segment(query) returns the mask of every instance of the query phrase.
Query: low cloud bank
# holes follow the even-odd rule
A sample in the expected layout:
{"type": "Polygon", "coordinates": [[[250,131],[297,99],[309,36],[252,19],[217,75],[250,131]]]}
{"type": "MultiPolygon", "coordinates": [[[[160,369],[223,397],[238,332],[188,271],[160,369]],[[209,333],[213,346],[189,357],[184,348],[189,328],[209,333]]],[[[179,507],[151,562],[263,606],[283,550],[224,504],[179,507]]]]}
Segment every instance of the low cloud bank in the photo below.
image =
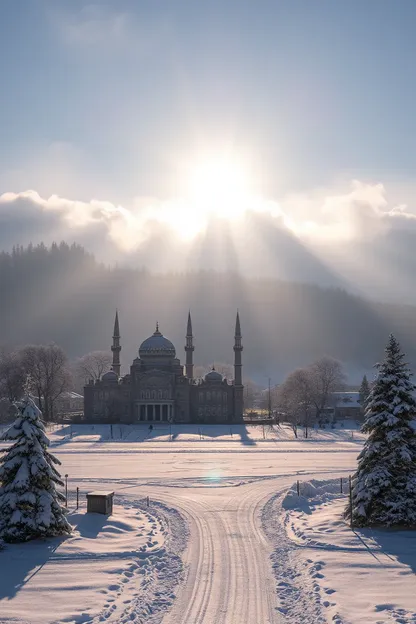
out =
{"type": "Polygon", "coordinates": [[[338,286],[384,298],[401,298],[414,302],[410,280],[416,269],[416,260],[413,252],[416,242],[416,212],[408,205],[389,203],[384,185],[354,181],[344,190],[325,190],[286,196],[280,201],[253,200],[237,219],[224,219],[219,215],[204,215],[182,200],[161,201],[155,198],[136,198],[127,207],[101,200],[79,201],[53,195],[47,198],[32,190],[17,193],[7,192],[0,195],[0,247],[9,250],[12,245],[64,240],[79,242],[95,253],[100,260],[148,267],[156,271],[200,269],[233,270],[249,275],[259,275],[338,286]]]}

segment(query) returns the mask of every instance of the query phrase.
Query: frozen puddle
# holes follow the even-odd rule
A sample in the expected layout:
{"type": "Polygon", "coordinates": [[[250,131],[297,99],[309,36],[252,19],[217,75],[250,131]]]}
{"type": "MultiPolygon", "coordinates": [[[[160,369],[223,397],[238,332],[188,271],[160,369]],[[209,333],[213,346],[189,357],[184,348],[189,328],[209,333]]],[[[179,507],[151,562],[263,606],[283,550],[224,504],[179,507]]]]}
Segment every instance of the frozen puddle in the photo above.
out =
{"type": "Polygon", "coordinates": [[[172,536],[167,530],[168,524],[182,539],[186,532],[184,522],[177,512],[160,504],[149,512],[138,503],[127,503],[122,506],[116,504],[111,517],[83,512],[70,515],[71,524],[75,527],[73,535],[63,540],[34,541],[23,545],[9,545],[0,554],[0,568],[2,572],[0,591],[0,620],[2,624],[9,622],[37,624],[66,623],[81,624],[107,622],[159,623],[173,601],[175,587],[182,574],[182,563],[178,552],[185,546],[184,539],[177,549],[173,547],[172,536]]]}
{"type": "Polygon", "coordinates": [[[318,482],[305,484],[304,496],[298,497],[293,489],[283,498],[283,522],[287,538],[292,545],[291,561],[297,588],[302,586],[309,596],[309,604],[315,605],[315,618],[318,614],[325,622],[382,624],[390,622],[400,624],[414,624],[416,620],[416,531],[401,531],[362,529],[352,530],[342,517],[347,499],[339,494],[339,481],[318,482]]]}

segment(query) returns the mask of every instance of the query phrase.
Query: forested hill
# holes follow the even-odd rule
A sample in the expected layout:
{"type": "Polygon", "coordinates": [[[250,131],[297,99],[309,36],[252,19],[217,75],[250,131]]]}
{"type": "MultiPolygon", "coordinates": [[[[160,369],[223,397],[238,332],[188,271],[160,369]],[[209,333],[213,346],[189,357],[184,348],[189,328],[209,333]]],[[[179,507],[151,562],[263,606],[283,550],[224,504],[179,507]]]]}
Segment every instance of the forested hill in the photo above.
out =
{"type": "Polygon", "coordinates": [[[195,341],[195,363],[208,365],[212,361],[232,362],[235,313],[239,308],[242,326],[245,372],[260,382],[270,375],[274,382],[279,382],[287,372],[297,366],[306,364],[322,354],[329,354],[342,360],[355,379],[368,370],[381,356],[389,333],[394,332],[402,343],[410,361],[416,364],[416,307],[371,303],[338,289],[324,289],[316,286],[265,279],[246,279],[241,276],[208,272],[155,275],[148,271],[102,266],[81,247],[63,243],[47,248],[42,245],[0,254],[0,344],[21,345],[27,343],[59,343],[71,358],[96,349],[105,349],[110,346],[115,308],[119,309],[123,367],[126,372],[141,342],[154,331],[155,321],[159,321],[161,331],[174,342],[179,356],[183,362],[187,312],[191,308],[195,341]]]}

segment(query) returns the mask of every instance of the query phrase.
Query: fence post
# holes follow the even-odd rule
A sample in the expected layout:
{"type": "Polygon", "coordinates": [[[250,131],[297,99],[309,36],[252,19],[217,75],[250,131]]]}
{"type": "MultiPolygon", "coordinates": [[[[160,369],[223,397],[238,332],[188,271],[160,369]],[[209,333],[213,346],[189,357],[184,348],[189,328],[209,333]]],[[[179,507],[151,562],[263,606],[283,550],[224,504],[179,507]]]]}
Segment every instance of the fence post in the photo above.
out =
{"type": "Polygon", "coordinates": [[[352,479],[350,474],[349,477],[349,492],[350,512],[350,527],[353,528],[353,518],[352,499],[352,479]]]}
{"type": "Polygon", "coordinates": [[[297,482],[297,495],[300,496],[300,484],[298,479],[297,482]]]}
{"type": "Polygon", "coordinates": [[[67,509],[68,507],[68,474],[65,474],[65,505],[67,509]]]}
{"type": "Polygon", "coordinates": [[[340,481],[340,491],[342,495],[343,492],[343,480],[341,476],[340,481]]]}
{"type": "Polygon", "coordinates": [[[79,487],[77,487],[76,490],[76,508],[78,511],[79,505],[79,487]]]}
{"type": "Polygon", "coordinates": [[[147,507],[149,507],[150,501],[149,500],[149,496],[147,496],[147,507]]]}

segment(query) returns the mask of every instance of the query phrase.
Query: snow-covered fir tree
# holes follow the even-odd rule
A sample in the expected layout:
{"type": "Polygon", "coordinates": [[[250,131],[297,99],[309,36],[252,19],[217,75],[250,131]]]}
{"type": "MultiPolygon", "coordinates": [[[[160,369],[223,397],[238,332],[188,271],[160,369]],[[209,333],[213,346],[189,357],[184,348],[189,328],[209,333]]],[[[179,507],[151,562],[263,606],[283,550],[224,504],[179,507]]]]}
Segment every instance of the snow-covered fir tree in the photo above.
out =
{"type": "Polygon", "coordinates": [[[65,501],[65,496],[55,487],[64,485],[55,466],[61,462],[47,451],[49,443],[41,418],[41,413],[31,398],[27,397],[19,405],[19,414],[14,423],[3,435],[1,439],[13,441],[13,445],[2,453],[0,460],[0,538],[7,542],[21,542],[41,537],[59,536],[71,533],[71,527],[66,518],[66,511],[61,504],[65,501]]]}
{"type": "Polygon", "coordinates": [[[365,405],[370,393],[370,386],[366,375],[364,375],[360,386],[359,393],[360,405],[361,403],[362,408],[365,408],[365,405]]]}
{"type": "MultiPolygon", "coordinates": [[[[411,381],[411,375],[398,342],[393,335],[390,335],[383,362],[377,365],[378,373],[374,384],[366,403],[365,418],[362,431],[369,434],[358,460],[358,468],[352,480],[352,521],[355,526],[383,525],[388,526],[416,526],[416,437],[414,428],[416,413],[416,402],[413,396],[415,387],[411,381]]],[[[347,516],[351,518],[351,509],[347,507],[347,516]]]]}

